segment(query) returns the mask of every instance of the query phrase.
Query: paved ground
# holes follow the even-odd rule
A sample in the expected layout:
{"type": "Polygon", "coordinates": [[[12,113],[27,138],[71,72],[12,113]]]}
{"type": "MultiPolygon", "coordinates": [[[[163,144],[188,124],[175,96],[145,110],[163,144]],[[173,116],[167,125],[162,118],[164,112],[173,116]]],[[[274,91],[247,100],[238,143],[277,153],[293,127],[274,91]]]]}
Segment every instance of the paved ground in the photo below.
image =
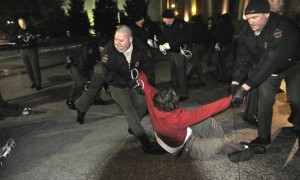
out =
{"type": "MultiPolygon", "coordinates": [[[[86,122],[83,126],[75,122],[76,112],[69,110],[65,104],[65,100],[72,84],[71,78],[67,70],[63,68],[64,56],[68,53],[63,50],[41,55],[41,59],[43,82],[43,88],[40,92],[29,88],[30,83],[19,58],[1,59],[0,68],[6,71],[0,77],[0,89],[4,98],[10,102],[32,107],[33,115],[25,117],[12,117],[0,119],[0,145],[4,144],[10,136],[16,139],[17,145],[4,161],[4,166],[0,171],[0,179],[24,179],[28,180],[55,179],[177,179],[290,179],[300,179],[300,158],[299,145],[290,129],[291,125],[286,121],[290,111],[286,103],[285,92],[277,95],[274,111],[272,131],[272,142],[266,154],[256,156],[249,161],[236,164],[230,162],[225,155],[216,155],[211,159],[203,161],[192,161],[188,159],[175,157],[169,154],[159,155],[149,155],[143,153],[139,143],[133,136],[127,133],[127,125],[124,117],[119,108],[114,104],[107,106],[92,106],[86,117],[86,122]],[[4,77],[5,73],[10,75],[4,77]]],[[[215,116],[222,125],[228,137],[233,141],[249,141],[257,136],[256,129],[244,122],[241,118],[244,107],[233,109],[229,109],[215,116]]],[[[190,89],[190,98],[180,105],[186,108],[193,108],[210,102],[226,95],[227,84],[217,82],[207,75],[207,86],[196,89],[190,89]]],[[[167,86],[169,78],[169,62],[159,54],[155,54],[156,64],[156,82],[158,87],[167,86]]],[[[154,140],[152,129],[148,115],[142,123],[150,137],[154,140]]],[[[109,98],[105,93],[103,98],[109,98]]],[[[208,70],[214,69],[211,66],[208,70]]]]}

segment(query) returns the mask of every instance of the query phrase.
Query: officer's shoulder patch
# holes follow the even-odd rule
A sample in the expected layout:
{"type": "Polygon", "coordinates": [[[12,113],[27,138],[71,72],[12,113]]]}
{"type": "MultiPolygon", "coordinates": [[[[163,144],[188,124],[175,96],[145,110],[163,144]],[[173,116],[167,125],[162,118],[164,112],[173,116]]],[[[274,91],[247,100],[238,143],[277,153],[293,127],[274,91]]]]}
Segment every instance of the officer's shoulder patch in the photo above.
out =
{"type": "Polygon", "coordinates": [[[277,39],[282,37],[282,31],[279,29],[275,29],[274,33],[273,34],[274,38],[276,38],[277,39]]]}
{"type": "Polygon", "coordinates": [[[106,54],[104,55],[103,56],[101,60],[102,62],[106,63],[108,60],[108,55],[106,54]]]}

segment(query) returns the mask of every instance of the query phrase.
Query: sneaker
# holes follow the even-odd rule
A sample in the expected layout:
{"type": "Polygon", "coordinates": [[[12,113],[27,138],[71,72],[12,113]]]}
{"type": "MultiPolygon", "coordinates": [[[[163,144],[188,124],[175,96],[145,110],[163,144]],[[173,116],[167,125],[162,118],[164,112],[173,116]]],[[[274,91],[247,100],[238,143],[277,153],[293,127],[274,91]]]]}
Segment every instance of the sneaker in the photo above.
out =
{"type": "Polygon", "coordinates": [[[267,138],[262,138],[258,137],[251,141],[250,144],[266,145],[269,145],[271,143],[271,139],[269,135],[267,138]]]}
{"type": "Polygon", "coordinates": [[[33,114],[32,113],[32,112],[31,108],[24,108],[22,112],[21,116],[25,116],[33,114]]]}
{"type": "Polygon", "coordinates": [[[247,149],[240,151],[235,152],[228,155],[228,157],[230,161],[235,163],[240,162],[246,161],[254,157],[256,153],[255,154],[255,150],[251,148],[247,148],[247,149]]]}

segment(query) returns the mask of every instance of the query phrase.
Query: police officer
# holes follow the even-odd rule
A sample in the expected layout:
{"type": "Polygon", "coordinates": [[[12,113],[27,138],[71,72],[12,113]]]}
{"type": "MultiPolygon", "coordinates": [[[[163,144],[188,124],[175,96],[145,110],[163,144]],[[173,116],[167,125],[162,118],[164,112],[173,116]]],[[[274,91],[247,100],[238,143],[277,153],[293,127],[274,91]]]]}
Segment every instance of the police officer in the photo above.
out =
{"type": "MultiPolygon", "coordinates": [[[[156,149],[152,145],[147,136],[140,122],[146,113],[147,107],[146,101],[141,89],[137,88],[138,84],[137,77],[138,74],[136,70],[145,72],[148,77],[154,76],[149,68],[149,58],[146,45],[137,39],[132,37],[132,31],[128,26],[120,25],[115,32],[114,40],[108,42],[103,51],[101,58],[101,63],[96,63],[94,75],[93,74],[90,86],[99,86],[103,81],[107,82],[109,87],[112,98],[121,108],[125,115],[126,120],[134,136],[141,141],[143,151],[146,153],[157,153],[156,149]]],[[[88,90],[87,93],[93,93],[88,90]]],[[[83,111],[78,113],[84,113],[83,111]]]]}
{"type": "Polygon", "coordinates": [[[181,53],[181,49],[187,44],[187,29],[188,24],[184,21],[182,19],[176,18],[174,12],[169,9],[165,9],[162,14],[163,21],[165,25],[163,33],[158,39],[159,43],[159,49],[162,53],[166,54],[168,50],[168,52],[171,56],[170,60],[171,62],[171,87],[176,90],[176,91],[180,97],[180,101],[184,101],[184,100],[188,99],[187,80],[186,72],[187,66],[186,57],[181,53]]]}
{"type": "MultiPolygon", "coordinates": [[[[139,40],[147,45],[149,45],[148,51],[149,55],[149,63],[151,66],[151,73],[154,74],[155,70],[155,65],[153,60],[153,56],[150,50],[150,47],[155,47],[154,40],[154,35],[150,28],[145,22],[145,20],[143,16],[139,14],[136,14],[134,18],[134,22],[133,25],[130,26],[134,38],[138,38],[139,40]]],[[[150,84],[154,86],[155,84],[155,78],[154,76],[149,79],[150,84]]]]}
{"type": "MultiPolygon", "coordinates": [[[[258,88],[258,107],[257,112],[259,121],[258,122],[258,137],[251,141],[251,143],[267,145],[271,143],[271,130],[273,107],[275,100],[276,91],[280,85],[282,80],[288,76],[296,77],[287,83],[287,91],[288,99],[293,100],[289,102],[299,107],[299,92],[300,84],[297,80],[299,76],[299,71],[293,71],[295,56],[299,39],[299,34],[296,26],[283,16],[272,12],[270,12],[270,7],[267,0],[250,0],[245,10],[245,13],[248,23],[243,30],[238,43],[237,58],[233,68],[232,80],[233,97],[232,104],[241,104],[247,92],[254,88],[258,88]],[[247,75],[249,69],[253,69],[251,73],[247,75]]],[[[298,137],[300,132],[299,119],[294,124],[294,129],[298,137]]]]}
{"type": "Polygon", "coordinates": [[[31,88],[35,88],[36,90],[40,90],[41,88],[41,75],[39,62],[39,58],[37,46],[37,40],[40,35],[36,33],[36,32],[33,28],[28,26],[26,20],[22,18],[19,18],[18,21],[20,28],[17,35],[17,43],[20,53],[21,58],[23,61],[25,65],[26,70],[32,83],[31,88]]]}
{"type": "MultiPolygon", "coordinates": [[[[74,104],[75,100],[80,97],[83,91],[88,88],[90,80],[94,70],[94,66],[99,59],[100,53],[100,49],[111,39],[107,37],[101,37],[100,42],[95,41],[91,41],[80,46],[80,48],[75,50],[72,55],[67,57],[68,60],[65,67],[70,70],[74,83],[67,99],[66,103],[70,109],[75,110],[76,108],[74,104]]],[[[93,104],[107,105],[110,103],[101,99],[101,87],[97,93],[94,97],[93,104]]]]}
{"type": "Polygon", "coordinates": [[[201,86],[205,85],[204,79],[204,75],[202,65],[202,60],[209,43],[209,32],[205,24],[203,22],[202,17],[199,13],[199,15],[195,15],[191,17],[191,19],[189,23],[188,34],[188,40],[191,47],[192,57],[191,56],[192,62],[192,66],[190,72],[188,72],[187,78],[192,81],[193,75],[195,74],[198,76],[197,83],[193,84],[191,81],[192,85],[193,86],[198,87],[199,85],[201,86]]]}

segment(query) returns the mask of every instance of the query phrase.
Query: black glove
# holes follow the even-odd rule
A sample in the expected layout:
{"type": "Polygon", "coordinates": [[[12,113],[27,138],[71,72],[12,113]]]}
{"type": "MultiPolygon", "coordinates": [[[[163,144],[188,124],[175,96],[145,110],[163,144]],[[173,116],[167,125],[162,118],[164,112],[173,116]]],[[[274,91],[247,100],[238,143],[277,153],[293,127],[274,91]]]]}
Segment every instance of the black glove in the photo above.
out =
{"type": "Polygon", "coordinates": [[[133,79],[128,83],[128,87],[132,89],[134,89],[139,86],[137,79],[133,79]]]}
{"type": "Polygon", "coordinates": [[[238,84],[231,84],[231,86],[230,86],[228,91],[229,95],[232,95],[233,96],[237,90],[239,86],[238,84]]]}
{"type": "Polygon", "coordinates": [[[234,105],[238,105],[242,104],[244,100],[247,93],[247,92],[243,87],[239,86],[233,96],[231,103],[234,105]]]}

